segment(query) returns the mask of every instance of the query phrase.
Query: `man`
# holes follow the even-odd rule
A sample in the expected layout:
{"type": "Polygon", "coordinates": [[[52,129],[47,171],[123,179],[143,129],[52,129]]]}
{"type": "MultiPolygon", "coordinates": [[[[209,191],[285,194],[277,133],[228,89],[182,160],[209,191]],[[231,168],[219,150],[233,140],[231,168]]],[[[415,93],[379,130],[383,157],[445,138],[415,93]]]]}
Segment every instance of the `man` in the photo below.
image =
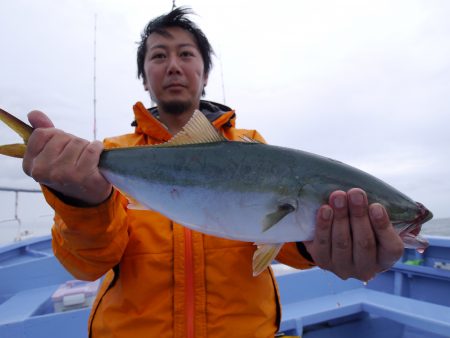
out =
{"type": "MultiPolygon", "coordinates": [[[[36,129],[30,138],[23,164],[24,171],[41,184],[47,201],[55,210],[55,224],[52,230],[54,252],[63,265],[78,279],[94,280],[107,273],[92,310],[89,327],[91,337],[273,337],[278,328],[280,312],[277,290],[271,270],[267,269],[257,277],[252,277],[251,258],[255,249],[252,243],[234,241],[201,234],[187,229],[155,212],[127,209],[127,200],[104,179],[97,167],[103,145],[98,142],[89,142],[54,128],[50,120],[42,112],[34,111],[29,114],[29,120],[36,129]]],[[[106,148],[160,143],[168,140],[181,129],[196,109],[200,109],[226,138],[236,140],[243,136],[263,140],[256,131],[235,129],[235,112],[222,105],[200,100],[206,86],[211,65],[211,47],[205,36],[186,16],[188,9],[179,8],[151,21],[144,31],[138,53],[138,72],[157,107],[147,110],[139,101],[134,107],[134,133],[108,139],[103,143],[106,148]]],[[[368,280],[378,272],[388,268],[401,256],[403,245],[393,228],[383,207],[377,204],[368,205],[366,194],[358,188],[348,192],[338,191],[331,194],[328,205],[322,206],[318,213],[316,234],[313,241],[305,243],[287,243],[276,259],[299,268],[307,268],[316,264],[345,279],[351,277],[368,280]]]]}

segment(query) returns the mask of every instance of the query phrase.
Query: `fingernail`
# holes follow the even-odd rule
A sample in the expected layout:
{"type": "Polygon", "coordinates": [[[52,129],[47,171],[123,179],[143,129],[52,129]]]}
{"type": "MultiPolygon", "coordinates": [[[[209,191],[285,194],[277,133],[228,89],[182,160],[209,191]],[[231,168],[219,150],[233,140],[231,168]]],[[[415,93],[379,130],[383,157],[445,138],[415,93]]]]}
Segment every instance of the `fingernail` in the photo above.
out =
{"type": "Polygon", "coordinates": [[[370,212],[373,218],[377,219],[381,219],[384,215],[383,209],[380,205],[376,204],[375,204],[371,206],[370,212]]]}
{"type": "Polygon", "coordinates": [[[350,198],[353,204],[356,205],[362,205],[364,201],[364,198],[361,192],[354,192],[350,194],[350,198]]]}
{"type": "Polygon", "coordinates": [[[332,212],[330,208],[326,207],[321,209],[321,216],[323,220],[330,220],[331,216],[331,212],[332,212]]]}
{"type": "Polygon", "coordinates": [[[337,208],[343,208],[345,205],[345,200],[343,196],[337,196],[334,200],[334,206],[337,208]]]}

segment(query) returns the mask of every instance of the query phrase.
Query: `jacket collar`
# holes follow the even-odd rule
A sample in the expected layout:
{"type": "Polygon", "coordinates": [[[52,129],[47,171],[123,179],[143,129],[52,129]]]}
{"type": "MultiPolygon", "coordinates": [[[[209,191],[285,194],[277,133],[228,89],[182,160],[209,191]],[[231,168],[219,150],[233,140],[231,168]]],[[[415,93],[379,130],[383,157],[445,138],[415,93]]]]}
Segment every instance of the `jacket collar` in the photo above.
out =
{"type": "MultiPolygon", "coordinates": [[[[159,120],[159,114],[156,106],[148,109],[140,102],[137,102],[133,107],[135,119],[131,125],[136,127],[135,132],[138,134],[145,134],[156,140],[163,142],[169,140],[172,136],[164,125],[159,120]]],[[[235,123],[235,112],[230,108],[221,104],[204,100],[200,100],[200,110],[218,130],[234,127],[235,123]]]]}

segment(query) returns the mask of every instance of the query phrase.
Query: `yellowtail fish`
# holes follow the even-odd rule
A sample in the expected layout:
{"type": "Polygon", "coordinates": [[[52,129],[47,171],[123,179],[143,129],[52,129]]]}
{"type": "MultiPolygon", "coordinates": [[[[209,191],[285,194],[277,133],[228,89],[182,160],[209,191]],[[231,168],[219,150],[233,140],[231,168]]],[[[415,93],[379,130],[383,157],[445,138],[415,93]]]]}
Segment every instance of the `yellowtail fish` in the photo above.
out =
{"type": "MultiPolygon", "coordinates": [[[[208,234],[229,239],[253,242],[258,245],[253,260],[254,275],[258,274],[269,265],[285,242],[297,242],[313,239],[317,209],[327,201],[330,193],[336,190],[348,190],[357,186],[367,192],[369,203],[378,202],[385,206],[394,227],[402,238],[406,246],[425,250],[427,242],[417,234],[422,224],[432,218],[432,213],[421,204],[416,202],[384,182],[360,170],[340,162],[303,151],[263,144],[245,138],[240,142],[226,140],[211,124],[200,111],[196,111],[183,129],[168,142],[160,145],[132,147],[104,150],[99,161],[99,168],[104,177],[131,200],[130,208],[146,208],[154,210],[191,229],[208,234]]],[[[20,134],[26,143],[33,129],[1,109],[0,118],[20,134]]],[[[8,145],[0,147],[0,153],[11,156],[23,157],[26,145],[8,145]]]]}

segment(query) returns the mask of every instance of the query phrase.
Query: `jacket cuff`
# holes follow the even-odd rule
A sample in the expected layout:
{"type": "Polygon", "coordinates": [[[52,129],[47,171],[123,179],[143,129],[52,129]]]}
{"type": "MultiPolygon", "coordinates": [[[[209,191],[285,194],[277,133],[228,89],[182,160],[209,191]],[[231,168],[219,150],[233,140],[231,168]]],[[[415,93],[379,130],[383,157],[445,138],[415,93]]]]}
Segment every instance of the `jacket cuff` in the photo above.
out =
{"type": "Polygon", "coordinates": [[[105,225],[110,223],[112,219],[114,219],[116,212],[114,206],[117,202],[118,192],[114,189],[110,196],[105,201],[98,205],[94,206],[89,206],[75,205],[71,203],[71,199],[61,198],[61,194],[56,194],[55,191],[41,184],[41,186],[44,196],[47,202],[54,210],[66,223],[70,227],[74,226],[79,227],[83,224],[86,224],[86,227],[90,228],[93,219],[95,219],[97,224],[105,225]]]}
{"type": "Polygon", "coordinates": [[[42,189],[45,195],[45,193],[44,189],[51,193],[55,196],[62,202],[66,205],[78,208],[82,208],[97,207],[105,203],[110,199],[113,194],[114,189],[111,189],[111,193],[110,194],[104,201],[100,203],[95,205],[89,204],[83,201],[64,195],[61,193],[51,188],[44,185],[41,185],[42,189]]]}

